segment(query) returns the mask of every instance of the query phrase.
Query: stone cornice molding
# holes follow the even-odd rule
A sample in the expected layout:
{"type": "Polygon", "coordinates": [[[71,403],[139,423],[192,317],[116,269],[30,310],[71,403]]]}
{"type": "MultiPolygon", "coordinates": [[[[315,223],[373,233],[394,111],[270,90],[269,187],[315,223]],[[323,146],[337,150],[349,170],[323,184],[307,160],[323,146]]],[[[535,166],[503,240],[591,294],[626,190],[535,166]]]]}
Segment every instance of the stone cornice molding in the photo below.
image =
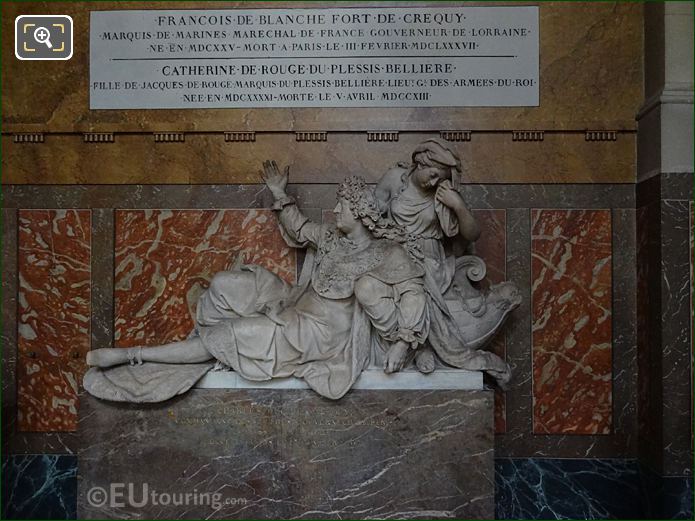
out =
{"type": "Polygon", "coordinates": [[[648,98],[640,109],[637,114],[636,119],[638,121],[653,110],[655,107],[667,104],[693,104],[693,89],[694,87],[692,83],[677,83],[673,82],[667,84],[659,91],[648,98]]]}

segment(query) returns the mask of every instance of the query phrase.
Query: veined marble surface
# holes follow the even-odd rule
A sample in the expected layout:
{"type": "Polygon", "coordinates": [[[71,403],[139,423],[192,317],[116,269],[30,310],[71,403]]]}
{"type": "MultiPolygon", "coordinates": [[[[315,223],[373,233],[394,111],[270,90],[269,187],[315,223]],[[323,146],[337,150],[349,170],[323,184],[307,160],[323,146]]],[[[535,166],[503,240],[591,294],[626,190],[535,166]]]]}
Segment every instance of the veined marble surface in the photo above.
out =
{"type": "Polygon", "coordinates": [[[208,286],[215,273],[231,269],[238,261],[248,264],[260,264],[290,283],[296,282],[296,250],[287,246],[281,236],[276,219],[270,209],[203,209],[115,210],[115,259],[114,286],[115,320],[114,339],[116,347],[153,346],[185,339],[194,327],[193,317],[198,297],[208,286]]]}
{"type": "Polygon", "coordinates": [[[644,519],[646,504],[643,497],[638,465],[635,460],[587,459],[534,459],[528,458],[516,459],[500,458],[495,460],[496,472],[496,519],[644,519]]]}
{"type": "Polygon", "coordinates": [[[76,484],[77,458],[73,455],[25,454],[3,456],[2,465],[2,502],[1,519],[74,519],[76,515],[76,500],[77,488],[76,484]]]}
{"type": "Polygon", "coordinates": [[[58,209],[34,210],[21,209],[18,213],[18,306],[16,318],[6,327],[16,327],[18,336],[16,348],[19,355],[17,371],[18,430],[33,432],[73,431],[76,425],[78,384],[85,370],[84,358],[90,347],[91,279],[91,211],[82,209],[62,210],[58,209]]]}
{"type": "Polygon", "coordinates": [[[446,518],[491,519],[494,513],[493,438],[493,392],[446,390],[390,391],[352,390],[338,402],[325,399],[308,390],[194,389],[185,395],[161,404],[140,405],[107,403],[86,395],[81,401],[79,432],[83,434],[78,460],[78,517],[90,519],[230,519],[237,518],[324,519],[425,519],[446,518]],[[113,500],[110,490],[115,484],[124,493],[113,500]],[[149,499],[142,501],[145,487],[149,499]]]}
{"type": "MultiPolygon", "coordinates": [[[[571,460],[515,459],[501,458],[495,460],[496,510],[498,519],[564,518],[590,518],[621,517],[664,519],[692,519],[693,503],[693,478],[678,477],[660,478],[646,469],[639,470],[636,460],[571,460]],[[640,474],[641,498],[636,498],[636,471],[640,474]],[[555,486],[559,480],[568,486],[555,486]],[[571,496],[563,501],[565,493],[571,496]],[[580,494],[575,494],[579,486],[580,494]]],[[[77,458],[71,455],[12,455],[3,459],[3,519],[39,518],[48,519],[71,519],[75,518],[77,458]]]]}
{"type": "Polygon", "coordinates": [[[607,210],[570,210],[534,209],[531,214],[532,301],[533,419],[534,434],[610,434],[612,427],[612,379],[613,375],[612,318],[612,225],[611,212],[607,210]]]}

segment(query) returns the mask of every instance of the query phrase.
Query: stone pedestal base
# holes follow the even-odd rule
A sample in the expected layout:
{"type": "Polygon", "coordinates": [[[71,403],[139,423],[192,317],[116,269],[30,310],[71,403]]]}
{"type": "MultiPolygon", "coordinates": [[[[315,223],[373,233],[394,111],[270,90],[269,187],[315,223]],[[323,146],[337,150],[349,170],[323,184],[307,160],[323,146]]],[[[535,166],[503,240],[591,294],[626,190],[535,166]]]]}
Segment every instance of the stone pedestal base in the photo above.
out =
{"type": "Polygon", "coordinates": [[[166,403],[146,406],[106,403],[89,396],[82,397],[79,430],[83,447],[78,457],[78,517],[83,518],[207,519],[240,518],[494,518],[494,508],[492,392],[452,390],[408,391],[354,390],[338,402],[329,401],[308,390],[242,390],[197,389],[166,403]]]}

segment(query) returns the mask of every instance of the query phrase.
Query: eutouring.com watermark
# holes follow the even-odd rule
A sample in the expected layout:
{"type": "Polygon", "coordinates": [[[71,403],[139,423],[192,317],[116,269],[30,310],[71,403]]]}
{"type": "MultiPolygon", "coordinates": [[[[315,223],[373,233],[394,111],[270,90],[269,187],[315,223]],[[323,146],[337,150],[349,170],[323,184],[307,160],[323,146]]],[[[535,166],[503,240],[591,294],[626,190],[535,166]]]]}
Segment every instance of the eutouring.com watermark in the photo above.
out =
{"type": "Polygon", "coordinates": [[[248,500],[244,498],[224,497],[220,492],[201,492],[197,490],[186,492],[160,492],[150,487],[148,483],[137,484],[131,483],[113,483],[106,487],[93,487],[87,491],[87,501],[89,505],[98,508],[106,507],[111,508],[123,508],[127,507],[140,508],[151,506],[209,506],[217,511],[224,506],[244,505],[248,500]]]}

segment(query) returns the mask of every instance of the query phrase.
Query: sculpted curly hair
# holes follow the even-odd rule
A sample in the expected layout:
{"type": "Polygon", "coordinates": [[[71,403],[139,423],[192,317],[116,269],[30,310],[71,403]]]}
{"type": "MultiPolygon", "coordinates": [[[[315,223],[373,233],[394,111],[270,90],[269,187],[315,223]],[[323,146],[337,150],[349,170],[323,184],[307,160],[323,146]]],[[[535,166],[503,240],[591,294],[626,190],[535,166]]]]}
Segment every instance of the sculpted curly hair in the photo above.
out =
{"type": "Polygon", "coordinates": [[[357,176],[352,176],[345,179],[339,186],[337,193],[337,197],[348,202],[353,217],[367,227],[375,238],[391,240],[400,243],[414,259],[422,259],[423,255],[417,239],[412,235],[406,232],[404,228],[393,221],[385,218],[380,214],[373,189],[368,186],[364,178],[357,176]]]}

